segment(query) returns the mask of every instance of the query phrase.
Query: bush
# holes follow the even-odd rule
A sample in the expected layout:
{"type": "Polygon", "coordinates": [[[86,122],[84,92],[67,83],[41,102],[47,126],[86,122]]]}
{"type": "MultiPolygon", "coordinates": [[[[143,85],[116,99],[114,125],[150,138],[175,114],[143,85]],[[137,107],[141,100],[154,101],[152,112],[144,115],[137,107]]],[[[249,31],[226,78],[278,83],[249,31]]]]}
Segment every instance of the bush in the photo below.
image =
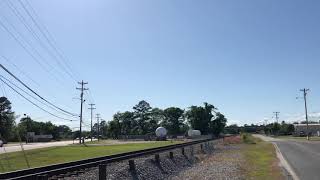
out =
{"type": "Polygon", "coordinates": [[[247,144],[256,144],[255,140],[252,136],[251,134],[246,133],[242,133],[241,136],[243,142],[247,144]]]}

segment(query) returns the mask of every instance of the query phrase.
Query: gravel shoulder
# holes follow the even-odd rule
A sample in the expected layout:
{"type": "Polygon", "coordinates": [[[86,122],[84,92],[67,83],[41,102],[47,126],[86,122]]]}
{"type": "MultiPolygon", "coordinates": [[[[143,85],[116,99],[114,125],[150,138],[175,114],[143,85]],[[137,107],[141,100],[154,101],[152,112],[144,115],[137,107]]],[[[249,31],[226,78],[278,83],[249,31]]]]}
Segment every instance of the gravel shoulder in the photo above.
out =
{"type": "MultiPolygon", "coordinates": [[[[221,140],[215,141],[210,144],[203,144],[203,150],[201,150],[200,145],[194,145],[194,146],[185,148],[185,155],[182,156],[181,149],[173,150],[174,157],[172,160],[169,156],[169,152],[160,153],[160,163],[155,162],[154,156],[150,156],[134,159],[136,167],[136,171],[130,171],[128,165],[128,161],[124,161],[122,162],[109,164],[107,167],[107,179],[111,180],[115,179],[119,180],[124,179],[155,179],[153,180],[167,179],[175,180],[190,179],[245,179],[241,169],[241,163],[243,162],[243,158],[241,154],[236,152],[240,148],[239,145],[224,145],[221,140]]],[[[98,171],[97,167],[92,169],[89,169],[79,175],[75,175],[64,179],[76,179],[89,180],[98,179],[98,171]]]]}

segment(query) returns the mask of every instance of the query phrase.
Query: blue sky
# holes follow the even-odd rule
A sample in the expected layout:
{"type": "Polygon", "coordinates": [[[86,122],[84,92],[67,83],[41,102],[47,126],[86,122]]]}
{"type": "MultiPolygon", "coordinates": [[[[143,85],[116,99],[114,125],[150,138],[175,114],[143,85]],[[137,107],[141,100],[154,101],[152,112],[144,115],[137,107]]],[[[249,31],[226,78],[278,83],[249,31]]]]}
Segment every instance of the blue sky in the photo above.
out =
{"type": "MultiPolygon", "coordinates": [[[[318,82],[320,62],[320,20],[319,1],[277,0],[264,0],[260,1],[248,0],[204,0],[200,1],[164,0],[160,1],[140,0],[133,1],[129,0],[99,0],[86,1],[82,0],[54,1],[29,0],[38,15],[37,21],[45,25],[53,37],[57,46],[67,58],[77,79],[83,79],[89,82],[88,87],[97,106],[97,110],[105,120],[110,120],[117,111],[129,110],[140,100],[144,99],[154,107],[163,108],[173,106],[183,108],[208,102],[215,105],[229,119],[229,123],[257,123],[267,119],[272,122],[272,111],[280,111],[280,119],[291,121],[303,119],[303,101],[295,98],[302,95],[298,90],[305,87],[311,90],[308,95],[309,107],[312,117],[317,120],[320,109],[320,86],[318,82]]],[[[42,63],[48,62],[54,69],[47,66],[51,73],[44,70],[0,25],[0,54],[10,59],[22,70],[28,73],[35,83],[4,59],[0,58],[1,62],[42,95],[61,106],[73,112],[79,112],[79,101],[71,98],[79,96],[75,81],[67,76],[57,64],[31,35],[11,10],[6,0],[1,0],[0,5],[0,21],[4,23],[8,22],[14,25],[16,30],[29,40],[34,48],[43,56],[42,63]]],[[[20,98],[6,87],[6,92],[13,104],[13,108],[17,114],[27,113],[39,121],[51,120],[56,123],[77,127],[78,122],[71,123],[53,118],[20,98]]],[[[18,0],[10,1],[23,15],[31,27],[37,28],[28,17],[18,0]]],[[[85,110],[85,122],[89,123],[89,111],[85,110]]],[[[1,75],[7,76],[2,70],[1,75]]],[[[20,0],[26,5],[25,0],[20,0]]]]}

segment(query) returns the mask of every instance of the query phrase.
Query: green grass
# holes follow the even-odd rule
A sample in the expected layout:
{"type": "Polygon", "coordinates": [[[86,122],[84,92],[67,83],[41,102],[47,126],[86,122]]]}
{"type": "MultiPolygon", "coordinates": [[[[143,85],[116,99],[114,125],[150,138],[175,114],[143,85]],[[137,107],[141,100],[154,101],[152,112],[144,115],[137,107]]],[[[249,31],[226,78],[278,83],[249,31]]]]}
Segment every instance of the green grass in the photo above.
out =
{"type": "Polygon", "coordinates": [[[244,134],[246,135],[242,135],[242,137],[246,137],[246,140],[242,139],[244,140],[244,147],[242,150],[246,161],[245,166],[245,170],[247,178],[245,179],[250,179],[267,180],[271,179],[275,180],[279,179],[283,179],[283,177],[281,173],[281,169],[278,166],[278,161],[276,156],[276,152],[274,147],[271,143],[265,142],[258,138],[256,138],[249,134],[244,134]]]}
{"type": "MultiPolygon", "coordinates": [[[[54,147],[38,149],[31,150],[25,151],[31,167],[38,167],[53,164],[74,161],[84,159],[115,154],[144,149],[152,148],[157,147],[175,144],[180,142],[162,141],[157,142],[145,143],[124,144],[104,146],[93,146],[75,145],[60,147],[54,147]]],[[[22,152],[7,153],[11,169],[5,159],[5,155],[3,154],[0,155],[0,172],[5,172],[23,169],[27,168],[26,162],[22,152]]]]}

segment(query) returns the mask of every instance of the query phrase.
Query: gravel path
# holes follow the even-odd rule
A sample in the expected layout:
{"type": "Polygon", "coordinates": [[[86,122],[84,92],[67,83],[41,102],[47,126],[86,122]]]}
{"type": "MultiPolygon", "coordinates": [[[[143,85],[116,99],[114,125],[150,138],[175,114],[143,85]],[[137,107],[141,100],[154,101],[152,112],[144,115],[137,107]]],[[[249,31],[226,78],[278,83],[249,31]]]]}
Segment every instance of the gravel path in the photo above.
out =
{"type": "MultiPolygon", "coordinates": [[[[153,179],[151,180],[170,179],[174,180],[187,179],[244,179],[241,175],[241,170],[239,165],[242,161],[241,155],[233,152],[236,146],[225,146],[220,142],[215,141],[214,145],[208,146],[204,145],[204,150],[200,150],[200,145],[193,145],[195,146],[185,148],[185,155],[181,155],[181,149],[177,149],[172,151],[174,154],[174,158],[170,160],[169,152],[160,153],[160,163],[155,162],[154,156],[150,156],[134,159],[136,167],[136,171],[130,171],[128,165],[128,161],[124,161],[122,162],[109,164],[107,167],[107,179],[112,180],[132,179],[136,180],[153,179]]],[[[98,179],[98,168],[86,169],[83,173],[82,173],[72,177],[63,178],[69,180],[77,179],[84,180],[94,180],[98,179]]]]}

